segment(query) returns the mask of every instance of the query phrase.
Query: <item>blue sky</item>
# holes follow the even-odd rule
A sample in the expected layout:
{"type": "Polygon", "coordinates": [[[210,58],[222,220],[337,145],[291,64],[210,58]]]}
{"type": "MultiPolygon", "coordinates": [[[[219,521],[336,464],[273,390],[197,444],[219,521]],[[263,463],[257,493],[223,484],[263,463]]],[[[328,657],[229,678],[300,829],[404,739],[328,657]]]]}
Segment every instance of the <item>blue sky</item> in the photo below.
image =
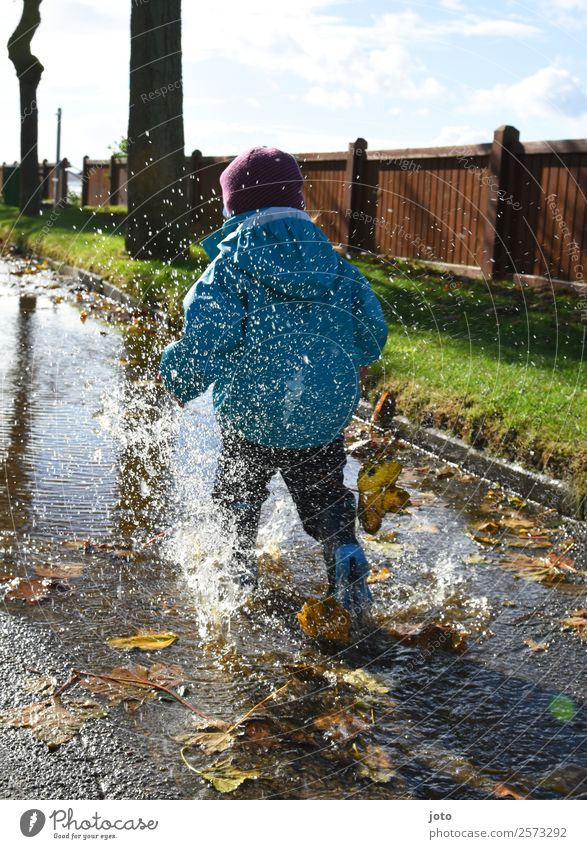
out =
{"type": "MultiPolygon", "coordinates": [[[[587,137],[587,0],[558,0],[471,2],[457,0],[405,3],[380,0],[337,2],[330,0],[220,0],[210,3],[183,0],[183,31],[186,152],[198,147],[206,154],[230,154],[255,144],[275,145],[296,152],[346,149],[350,140],[363,135],[374,149],[487,141],[500,123],[516,124],[525,140],[587,137]]],[[[62,152],[79,166],[83,155],[108,156],[107,147],[127,131],[130,2],[116,0],[45,0],[40,7],[43,19],[32,46],[46,68],[39,89],[40,125],[40,157],[54,158],[54,116],[57,106],[64,108],[62,152]]],[[[0,158],[11,161],[19,156],[18,86],[14,71],[3,49],[0,58],[0,111],[4,118],[0,142],[0,158]]],[[[3,42],[7,40],[20,15],[21,0],[3,0],[3,42]]]]}

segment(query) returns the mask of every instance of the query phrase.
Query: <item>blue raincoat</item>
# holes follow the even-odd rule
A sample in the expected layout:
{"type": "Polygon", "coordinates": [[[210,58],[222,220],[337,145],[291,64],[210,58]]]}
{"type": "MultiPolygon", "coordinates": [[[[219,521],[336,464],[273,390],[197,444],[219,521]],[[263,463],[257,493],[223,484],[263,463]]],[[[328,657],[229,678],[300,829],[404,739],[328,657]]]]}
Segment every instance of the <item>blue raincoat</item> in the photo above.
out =
{"type": "Polygon", "coordinates": [[[305,448],[332,442],[350,421],[360,396],[358,368],[379,358],[388,332],[382,309],[365,276],[335,252],[327,238],[305,212],[292,208],[276,207],[234,216],[202,243],[212,262],[184,298],[185,321],[184,336],[163,350],[160,369],[166,388],[183,403],[196,398],[214,383],[213,400],[217,418],[253,443],[283,448],[305,448]]]}

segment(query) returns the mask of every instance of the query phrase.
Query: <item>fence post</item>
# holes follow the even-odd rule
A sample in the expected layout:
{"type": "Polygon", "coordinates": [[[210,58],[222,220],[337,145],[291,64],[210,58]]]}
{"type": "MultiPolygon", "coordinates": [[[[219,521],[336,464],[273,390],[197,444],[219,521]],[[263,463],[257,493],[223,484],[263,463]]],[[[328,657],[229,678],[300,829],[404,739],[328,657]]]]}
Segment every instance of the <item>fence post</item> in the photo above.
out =
{"type": "Polygon", "coordinates": [[[88,194],[89,184],[88,165],[89,155],[84,155],[82,162],[81,191],[81,204],[82,208],[88,205],[88,194]]]}
{"type": "Polygon", "coordinates": [[[514,126],[504,125],[495,130],[488,166],[488,174],[489,180],[484,230],[483,251],[481,265],[483,276],[487,279],[494,279],[505,276],[511,269],[508,249],[511,238],[511,206],[514,195],[518,162],[517,156],[521,150],[519,131],[514,126]]]}
{"type": "Polygon", "coordinates": [[[343,213],[345,218],[343,230],[347,246],[354,248],[359,248],[363,246],[363,226],[359,216],[361,212],[364,180],[367,164],[367,152],[368,144],[366,140],[360,137],[349,144],[345,177],[345,207],[343,213]]]}

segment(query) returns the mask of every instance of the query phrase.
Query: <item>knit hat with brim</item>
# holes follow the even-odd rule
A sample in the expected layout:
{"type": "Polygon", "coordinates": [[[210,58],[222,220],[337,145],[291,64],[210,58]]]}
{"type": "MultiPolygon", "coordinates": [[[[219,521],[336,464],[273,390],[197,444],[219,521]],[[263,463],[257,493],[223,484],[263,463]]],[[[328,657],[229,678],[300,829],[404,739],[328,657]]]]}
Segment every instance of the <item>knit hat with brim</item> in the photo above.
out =
{"type": "Polygon", "coordinates": [[[237,156],[222,173],[220,177],[224,206],[230,215],[240,214],[247,211],[276,206],[304,209],[303,188],[303,179],[297,162],[293,156],[278,149],[266,147],[255,147],[237,156]]]}

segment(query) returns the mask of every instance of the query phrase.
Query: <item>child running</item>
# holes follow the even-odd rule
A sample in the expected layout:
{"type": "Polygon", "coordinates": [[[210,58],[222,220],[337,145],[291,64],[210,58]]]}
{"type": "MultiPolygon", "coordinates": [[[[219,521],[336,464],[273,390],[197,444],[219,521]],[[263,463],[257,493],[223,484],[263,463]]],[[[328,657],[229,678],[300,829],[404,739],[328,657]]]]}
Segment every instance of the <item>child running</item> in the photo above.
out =
{"type": "Polygon", "coordinates": [[[360,400],[360,368],[377,360],[388,337],[383,311],[366,278],[355,267],[340,256],[304,209],[303,178],[294,156],[273,148],[255,147],[238,156],[220,175],[225,219],[222,228],[201,242],[212,262],[184,298],[184,336],[164,349],[159,370],[167,390],[182,404],[198,397],[213,384],[213,402],[223,441],[213,493],[222,520],[233,541],[233,565],[241,585],[254,588],[257,578],[255,548],[260,514],[272,476],[279,470],[288,488],[306,532],[323,545],[329,591],[353,615],[368,611],[372,598],[366,581],[370,569],[356,535],[356,501],[342,480],[346,458],[342,434],[360,400]]]}

